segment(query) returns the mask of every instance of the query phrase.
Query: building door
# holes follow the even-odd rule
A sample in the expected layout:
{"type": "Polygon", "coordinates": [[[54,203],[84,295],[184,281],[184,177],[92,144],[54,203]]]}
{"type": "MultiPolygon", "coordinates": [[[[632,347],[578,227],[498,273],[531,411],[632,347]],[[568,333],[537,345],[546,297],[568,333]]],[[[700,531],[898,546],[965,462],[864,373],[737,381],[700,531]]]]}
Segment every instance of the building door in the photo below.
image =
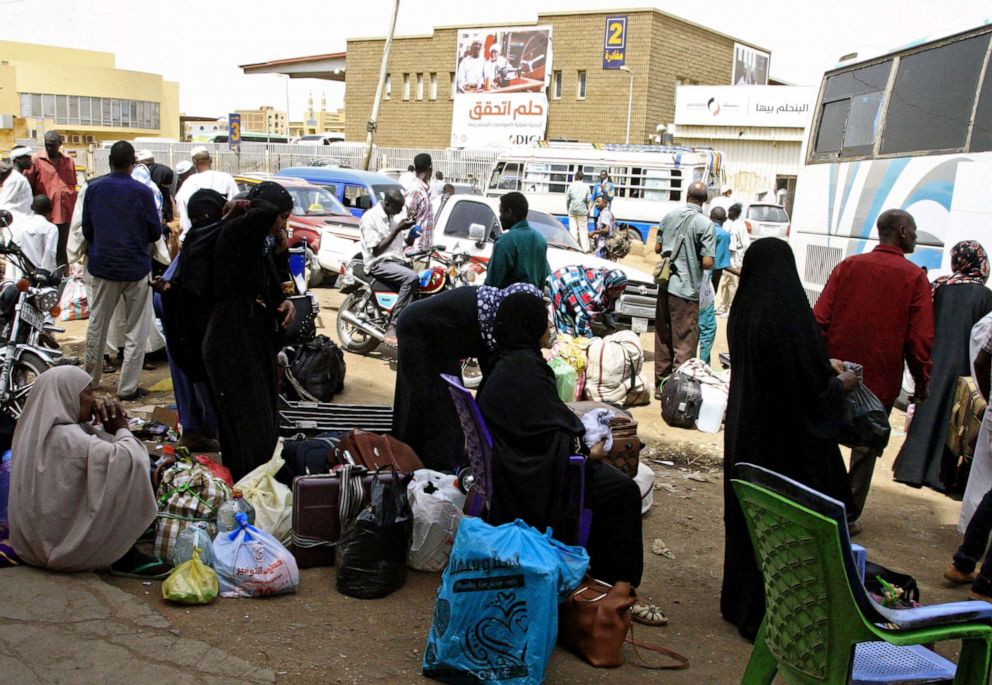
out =
{"type": "Polygon", "coordinates": [[[792,214],[796,185],[796,176],[790,176],[776,175],[776,201],[785,206],[787,212],[791,218],[792,214]]]}

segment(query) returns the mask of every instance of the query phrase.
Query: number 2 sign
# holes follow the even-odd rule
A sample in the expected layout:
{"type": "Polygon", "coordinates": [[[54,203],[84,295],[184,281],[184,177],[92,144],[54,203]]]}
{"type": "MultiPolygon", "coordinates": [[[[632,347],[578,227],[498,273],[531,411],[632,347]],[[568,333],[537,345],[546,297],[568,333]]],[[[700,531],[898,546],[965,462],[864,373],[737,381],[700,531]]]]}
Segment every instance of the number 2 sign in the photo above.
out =
{"type": "Polygon", "coordinates": [[[605,27],[603,53],[603,69],[618,69],[625,64],[627,22],[628,16],[611,16],[606,18],[605,27]]]}

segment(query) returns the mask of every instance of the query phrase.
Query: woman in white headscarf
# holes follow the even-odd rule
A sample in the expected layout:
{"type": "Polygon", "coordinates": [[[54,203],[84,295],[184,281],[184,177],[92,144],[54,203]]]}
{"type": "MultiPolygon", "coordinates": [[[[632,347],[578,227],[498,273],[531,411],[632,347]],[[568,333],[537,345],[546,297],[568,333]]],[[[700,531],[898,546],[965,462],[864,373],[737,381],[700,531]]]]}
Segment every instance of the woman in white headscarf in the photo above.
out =
{"type": "Polygon", "coordinates": [[[9,507],[11,545],[25,563],[52,570],[73,571],[112,569],[127,574],[158,576],[168,569],[159,562],[138,552],[132,546],[155,519],[157,506],[150,480],[149,457],[144,445],[127,429],[128,421],[119,402],[104,403],[94,399],[90,376],[77,366],[57,366],[40,375],[33,386],[13,437],[9,507]]]}

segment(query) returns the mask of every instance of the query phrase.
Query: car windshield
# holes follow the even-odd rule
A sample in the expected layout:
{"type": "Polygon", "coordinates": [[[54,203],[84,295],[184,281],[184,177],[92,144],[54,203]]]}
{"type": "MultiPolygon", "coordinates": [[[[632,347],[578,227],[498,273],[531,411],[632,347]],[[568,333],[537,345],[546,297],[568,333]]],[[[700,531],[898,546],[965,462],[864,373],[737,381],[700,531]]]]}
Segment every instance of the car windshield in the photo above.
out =
{"type": "Polygon", "coordinates": [[[580,247],[561,223],[548,213],[530,210],[527,219],[528,223],[544,237],[549,246],[570,250],[581,251],[580,247]]]}
{"type": "Polygon", "coordinates": [[[344,207],[329,191],[321,187],[313,186],[305,186],[299,187],[287,186],[286,188],[292,197],[294,206],[292,212],[296,216],[350,216],[349,212],[344,207]]]}
{"type": "Polygon", "coordinates": [[[748,208],[747,215],[747,219],[759,221],[778,222],[784,223],[789,221],[788,215],[783,207],[775,205],[753,205],[748,208]]]}

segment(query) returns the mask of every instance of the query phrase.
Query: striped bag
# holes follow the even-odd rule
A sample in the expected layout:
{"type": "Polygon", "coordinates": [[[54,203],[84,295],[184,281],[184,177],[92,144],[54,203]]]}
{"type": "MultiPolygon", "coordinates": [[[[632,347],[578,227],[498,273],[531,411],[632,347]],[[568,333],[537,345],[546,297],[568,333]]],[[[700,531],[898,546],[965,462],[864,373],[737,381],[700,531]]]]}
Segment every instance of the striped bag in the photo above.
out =
{"type": "Polygon", "coordinates": [[[164,472],[157,490],[159,509],[156,521],[154,550],[159,559],[171,559],[172,549],[182,530],[192,522],[201,521],[208,523],[207,531],[212,539],[216,534],[216,514],[221,504],[231,496],[231,490],[223,480],[213,475],[210,470],[201,464],[178,461],[164,472]]]}

